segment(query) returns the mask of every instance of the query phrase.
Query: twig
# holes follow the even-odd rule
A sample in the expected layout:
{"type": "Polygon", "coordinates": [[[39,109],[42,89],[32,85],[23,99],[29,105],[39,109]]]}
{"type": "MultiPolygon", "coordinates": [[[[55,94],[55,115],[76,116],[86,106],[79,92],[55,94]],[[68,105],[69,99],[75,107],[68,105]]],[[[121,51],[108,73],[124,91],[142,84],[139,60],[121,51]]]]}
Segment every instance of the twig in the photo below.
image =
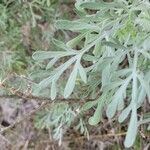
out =
{"type": "MultiPolygon", "coordinates": [[[[3,82],[1,83],[0,84],[0,88],[4,88],[5,89],[13,95],[0,95],[0,98],[5,98],[18,97],[24,99],[29,100],[33,99],[37,101],[53,101],[49,98],[45,97],[41,97],[35,96],[30,93],[29,94],[25,93],[23,93],[23,92],[19,90],[14,88],[15,87],[10,87],[3,82]]],[[[71,98],[67,99],[60,97],[58,97],[56,98],[57,102],[61,102],[68,101],[68,103],[73,103],[77,102],[81,103],[85,102],[86,101],[91,101],[96,99],[85,98],[83,99],[71,98]],[[82,99],[82,102],[81,101],[82,99]]]]}
{"type": "Polygon", "coordinates": [[[30,96],[23,96],[19,95],[21,96],[14,94],[12,95],[0,95],[0,99],[6,99],[7,98],[12,99],[19,98],[27,100],[35,100],[40,102],[44,101],[42,102],[46,101],[53,102],[65,102],[70,104],[73,103],[77,103],[81,104],[88,101],[93,101],[97,99],[83,98],[85,99],[73,98],[69,98],[67,99],[59,97],[54,100],[50,99],[51,98],[44,97],[30,96]]]}

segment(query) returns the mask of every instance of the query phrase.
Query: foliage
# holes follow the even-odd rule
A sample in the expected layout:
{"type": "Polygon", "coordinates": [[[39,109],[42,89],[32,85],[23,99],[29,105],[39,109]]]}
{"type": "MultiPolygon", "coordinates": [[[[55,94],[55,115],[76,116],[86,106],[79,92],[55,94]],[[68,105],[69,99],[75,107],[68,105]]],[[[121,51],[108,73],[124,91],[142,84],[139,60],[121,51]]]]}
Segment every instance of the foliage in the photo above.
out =
{"type": "Polygon", "coordinates": [[[59,4],[57,1],[49,0],[36,0],[32,1],[26,0],[1,0],[0,5],[0,37],[1,35],[0,44],[0,56],[1,60],[0,67],[1,68],[0,72],[0,76],[1,80],[5,79],[6,77],[12,73],[25,74],[32,70],[29,68],[34,68],[34,64],[30,56],[35,50],[41,47],[43,49],[47,49],[51,40],[51,37],[55,35],[54,34],[55,30],[53,26],[53,21],[56,16],[57,12],[57,8],[59,4]],[[39,42],[40,41],[44,42],[42,44],[38,44],[39,42]],[[47,35],[48,31],[50,33],[47,35]]]}
{"type": "Polygon", "coordinates": [[[130,147],[134,144],[139,126],[143,123],[149,123],[150,119],[149,117],[145,120],[143,120],[143,116],[138,113],[138,110],[145,102],[150,103],[150,46],[149,42],[150,38],[149,30],[150,18],[150,2],[147,0],[132,0],[128,1],[122,0],[115,0],[112,2],[105,2],[101,0],[77,0],[75,4],[76,13],[80,18],[73,21],[61,20],[56,21],[56,28],[63,30],[69,30],[78,34],[66,43],[53,39],[53,43],[58,46],[59,50],[49,51],[38,51],[33,54],[33,60],[43,61],[47,63],[46,70],[47,75],[40,83],[35,86],[35,94],[39,94],[42,95],[42,91],[48,91],[52,100],[56,99],[57,93],[59,90],[57,85],[59,83],[63,73],[67,70],[71,71],[65,85],[63,94],[64,98],[70,97],[74,90],[80,93],[80,91],[76,90],[79,86],[87,87],[88,94],[83,91],[82,95],[89,97],[98,97],[97,99],[86,103],[84,105],[80,110],[80,113],[95,108],[95,112],[89,119],[89,124],[96,125],[100,122],[103,116],[102,113],[106,108],[106,114],[108,118],[113,118],[118,111],[119,116],[118,121],[121,123],[128,119],[129,119],[129,123],[126,137],[124,143],[125,147],[130,147]],[[58,66],[54,64],[63,58],[65,58],[65,62],[64,62],[58,66]],[[80,77],[80,84],[76,83],[80,77]]]}
{"type": "MultiPolygon", "coordinates": [[[[67,103],[56,103],[58,104],[53,104],[49,107],[48,107],[46,111],[39,112],[36,116],[35,119],[35,126],[38,128],[43,129],[47,128],[48,130],[49,128],[51,129],[53,133],[52,133],[54,138],[59,141],[59,145],[60,144],[62,143],[62,139],[64,134],[68,128],[69,127],[71,126],[72,122],[76,119],[78,112],[75,111],[75,106],[74,108],[70,107],[67,103]]],[[[76,127],[76,128],[81,130],[81,133],[86,132],[88,133],[85,126],[84,128],[84,123],[81,117],[79,124],[76,127]],[[84,131],[85,129],[86,131],[84,131]]]]}

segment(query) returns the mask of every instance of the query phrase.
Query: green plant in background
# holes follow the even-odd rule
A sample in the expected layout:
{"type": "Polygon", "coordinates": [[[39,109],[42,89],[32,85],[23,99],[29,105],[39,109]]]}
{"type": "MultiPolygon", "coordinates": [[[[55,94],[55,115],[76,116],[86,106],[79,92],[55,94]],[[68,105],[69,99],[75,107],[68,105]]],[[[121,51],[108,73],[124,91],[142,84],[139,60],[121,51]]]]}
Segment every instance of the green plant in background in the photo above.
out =
{"type": "Polygon", "coordinates": [[[34,64],[30,56],[31,56],[32,52],[39,48],[45,49],[45,50],[50,47],[50,43],[51,39],[54,35],[55,30],[53,26],[53,21],[57,16],[58,12],[57,12],[59,4],[58,1],[50,0],[36,0],[32,1],[26,0],[2,0],[0,3],[0,56],[1,60],[0,67],[1,68],[0,72],[0,76],[1,80],[5,79],[7,77],[8,73],[9,75],[13,73],[22,74],[26,74],[32,70],[30,68],[34,69],[34,64]],[[42,40],[42,44],[40,43],[42,40]]]}
{"type": "Polygon", "coordinates": [[[65,84],[63,95],[66,98],[70,97],[74,90],[80,93],[80,91],[76,90],[77,86],[77,79],[81,79],[79,85],[87,86],[88,94],[83,92],[86,96],[94,98],[99,97],[92,101],[86,102],[82,108],[79,109],[80,113],[88,111],[92,108],[95,108],[94,115],[89,118],[89,125],[96,125],[102,120],[102,113],[106,108],[106,114],[109,119],[115,116],[116,112],[119,112],[118,122],[123,123],[128,117],[129,123],[126,137],[124,143],[125,147],[131,147],[134,143],[138,130],[138,128],[141,124],[150,122],[150,117],[143,119],[142,115],[138,114],[138,108],[142,107],[144,102],[150,103],[150,43],[149,45],[150,37],[149,29],[150,19],[150,2],[147,0],[134,0],[130,1],[122,0],[115,0],[111,2],[105,2],[101,0],[92,0],[94,1],[86,0],[77,0],[75,4],[76,12],[80,18],[73,21],[63,20],[59,20],[55,23],[57,28],[63,30],[69,30],[77,33],[76,37],[68,41],[66,44],[53,38],[53,43],[60,49],[56,51],[39,51],[34,53],[33,56],[34,60],[43,61],[47,62],[46,71],[47,75],[40,83],[35,86],[35,94],[40,94],[47,89],[52,100],[56,99],[57,93],[59,90],[58,83],[59,83],[63,73],[67,70],[71,71],[65,84]],[[57,62],[63,58],[65,58],[65,62],[64,62],[58,66],[54,65],[57,62]]]}
{"type": "MultiPolygon", "coordinates": [[[[54,23],[57,17],[63,16],[63,11],[60,10],[61,3],[66,3],[68,0],[63,1],[51,0],[36,0],[32,1],[28,0],[2,0],[0,3],[0,60],[1,58],[0,67],[0,82],[4,82],[8,85],[22,91],[26,91],[27,87],[29,84],[29,80],[22,78],[22,74],[26,76],[31,73],[37,76],[37,72],[42,72],[41,65],[40,63],[35,63],[31,57],[32,53],[38,49],[42,49],[45,50],[50,49],[54,49],[54,44],[51,44],[51,41],[54,35],[56,37],[61,37],[61,32],[57,32],[57,30],[54,26],[54,23]]],[[[4,95],[11,94],[9,91],[4,88],[0,88],[0,95],[4,95]]]]}

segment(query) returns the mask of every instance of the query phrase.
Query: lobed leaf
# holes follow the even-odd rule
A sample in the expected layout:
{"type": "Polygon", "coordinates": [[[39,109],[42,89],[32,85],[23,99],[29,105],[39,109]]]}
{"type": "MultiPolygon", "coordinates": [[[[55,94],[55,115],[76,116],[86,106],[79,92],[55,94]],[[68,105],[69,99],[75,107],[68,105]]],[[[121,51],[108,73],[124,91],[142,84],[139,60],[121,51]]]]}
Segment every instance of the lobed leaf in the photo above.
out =
{"type": "Polygon", "coordinates": [[[53,101],[56,97],[57,93],[56,84],[55,80],[52,81],[51,90],[51,98],[53,101]]]}
{"type": "Polygon", "coordinates": [[[133,145],[136,138],[138,126],[137,119],[137,111],[135,105],[132,109],[131,117],[127,133],[124,144],[126,148],[127,147],[128,148],[132,146],[133,145]]]}
{"type": "Polygon", "coordinates": [[[43,60],[56,57],[62,57],[72,55],[72,53],[61,51],[37,51],[39,52],[35,52],[32,57],[34,60],[43,60]]]}
{"type": "Polygon", "coordinates": [[[86,84],[87,82],[87,75],[85,70],[82,66],[81,64],[78,65],[78,70],[81,78],[86,84]]]}
{"type": "Polygon", "coordinates": [[[70,76],[65,87],[64,93],[64,97],[67,98],[70,96],[73,91],[74,87],[75,87],[75,83],[78,71],[78,69],[76,65],[75,66],[71,74],[70,75],[70,76]]]}
{"type": "Polygon", "coordinates": [[[94,24],[86,23],[87,22],[76,21],[72,21],[62,20],[58,20],[56,23],[56,27],[59,29],[64,29],[74,31],[89,30],[93,30],[98,31],[99,29],[99,27],[94,24]]]}

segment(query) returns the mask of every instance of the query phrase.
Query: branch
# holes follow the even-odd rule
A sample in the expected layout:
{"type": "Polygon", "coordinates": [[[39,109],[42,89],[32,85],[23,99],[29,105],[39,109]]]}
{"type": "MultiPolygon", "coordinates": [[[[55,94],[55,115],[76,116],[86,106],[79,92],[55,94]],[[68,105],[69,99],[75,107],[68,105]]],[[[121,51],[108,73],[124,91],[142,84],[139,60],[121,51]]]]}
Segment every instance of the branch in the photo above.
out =
{"type": "Polygon", "coordinates": [[[25,115],[20,119],[19,119],[13,123],[9,126],[5,128],[1,129],[0,134],[4,133],[13,128],[18,124],[19,124],[25,120],[29,119],[33,115],[38,111],[44,108],[49,105],[51,106],[52,104],[56,103],[60,103],[64,102],[68,104],[80,104],[81,107],[86,101],[91,101],[96,99],[79,99],[75,98],[65,99],[61,97],[55,98],[57,99],[52,101],[50,98],[49,98],[33,96],[31,93],[24,93],[13,87],[8,86],[6,83],[2,82],[0,82],[0,88],[3,88],[12,94],[13,95],[4,95],[0,96],[0,99],[8,98],[10,99],[19,98],[27,100],[32,100],[39,101],[41,104],[38,108],[25,115]]]}
{"type": "Polygon", "coordinates": [[[66,99],[61,97],[57,97],[56,99],[52,101],[52,99],[45,97],[41,97],[35,96],[31,94],[31,90],[29,93],[24,93],[21,91],[13,87],[8,86],[8,85],[3,82],[1,83],[0,84],[0,88],[2,88],[6,90],[12,94],[13,95],[0,95],[0,98],[13,98],[11,97],[17,98],[21,98],[27,100],[32,100],[30,99],[38,101],[42,102],[40,101],[46,102],[44,101],[53,102],[62,102],[73,103],[77,103],[78,101],[79,105],[81,102],[81,104],[87,101],[92,101],[98,99],[96,98],[97,99],[83,98],[85,99],[70,98],[66,99]]]}

